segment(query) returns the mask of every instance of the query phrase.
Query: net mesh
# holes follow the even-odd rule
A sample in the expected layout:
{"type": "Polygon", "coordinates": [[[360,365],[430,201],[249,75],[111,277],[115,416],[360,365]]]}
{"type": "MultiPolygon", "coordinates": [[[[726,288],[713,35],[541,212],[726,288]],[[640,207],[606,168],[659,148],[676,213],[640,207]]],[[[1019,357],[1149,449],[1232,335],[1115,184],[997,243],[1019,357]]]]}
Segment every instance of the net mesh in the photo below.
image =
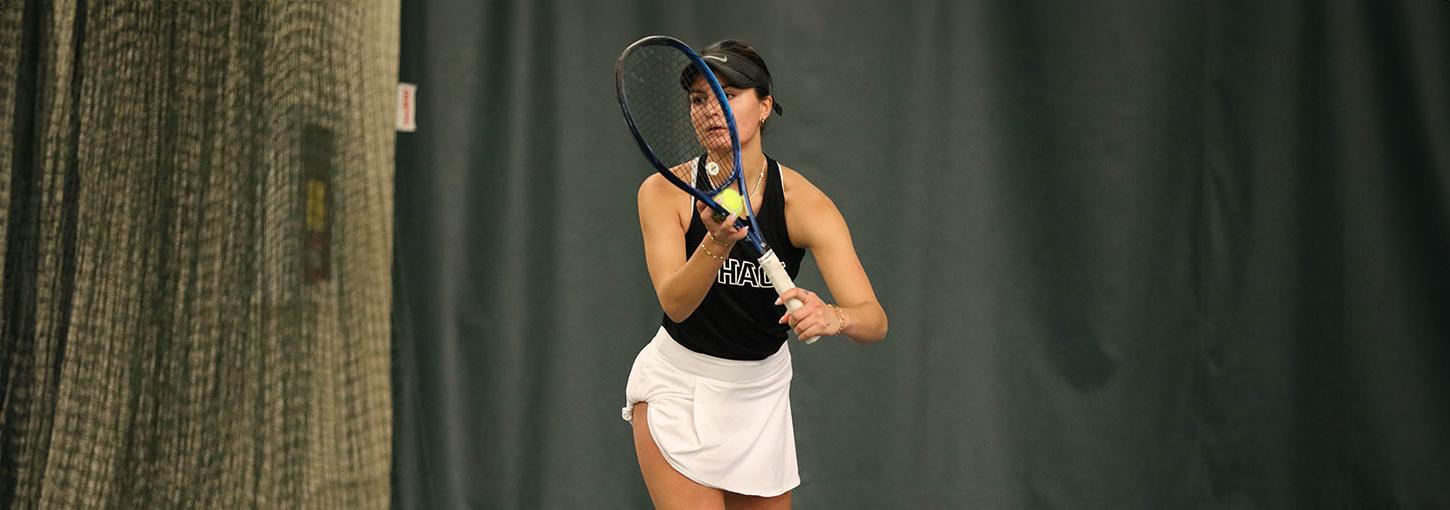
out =
{"type": "Polygon", "coordinates": [[[686,54],[671,46],[657,44],[636,46],[625,53],[617,64],[616,77],[618,90],[640,137],[647,143],[657,158],[685,183],[692,183],[711,195],[732,183],[735,176],[731,143],[724,111],[703,78],[699,67],[686,54]],[[698,172],[699,157],[707,154],[704,171],[698,172]]]}
{"type": "Polygon", "coordinates": [[[3,2],[0,16],[0,143],[0,240],[3,244],[3,357],[3,411],[0,415],[0,508],[300,507],[375,508],[388,506],[391,430],[389,371],[392,171],[392,95],[396,81],[398,6],[384,2],[3,2]]]}

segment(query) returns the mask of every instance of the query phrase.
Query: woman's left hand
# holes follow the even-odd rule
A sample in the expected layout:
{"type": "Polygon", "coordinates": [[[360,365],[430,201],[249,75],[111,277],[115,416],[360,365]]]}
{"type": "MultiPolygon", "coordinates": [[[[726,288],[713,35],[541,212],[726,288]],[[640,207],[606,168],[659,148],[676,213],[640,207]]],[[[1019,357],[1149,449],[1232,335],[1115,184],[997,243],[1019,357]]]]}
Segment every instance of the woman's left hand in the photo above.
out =
{"type": "Polygon", "coordinates": [[[777,323],[787,324],[794,330],[798,338],[808,338],[833,335],[840,333],[841,325],[837,323],[837,317],[816,293],[797,287],[784,292],[774,303],[780,306],[791,299],[799,299],[804,305],[793,311],[788,311],[779,319],[777,323]]]}

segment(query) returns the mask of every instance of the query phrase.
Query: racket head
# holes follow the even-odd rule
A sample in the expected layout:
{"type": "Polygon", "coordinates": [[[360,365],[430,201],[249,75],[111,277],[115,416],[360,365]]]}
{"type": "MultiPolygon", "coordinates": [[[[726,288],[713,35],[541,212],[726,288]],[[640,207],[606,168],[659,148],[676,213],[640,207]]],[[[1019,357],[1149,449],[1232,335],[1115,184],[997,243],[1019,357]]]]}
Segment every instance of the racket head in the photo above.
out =
{"type": "MultiPolygon", "coordinates": [[[[740,144],[734,116],[724,89],[706,62],[689,46],[670,36],[656,35],[643,38],[627,47],[621,54],[615,66],[615,82],[618,101],[627,123],[641,150],[657,171],[674,184],[707,204],[722,217],[729,212],[711,197],[733,184],[745,194],[740,171],[740,144]]],[[[747,198],[745,208],[750,210],[747,198]]]]}

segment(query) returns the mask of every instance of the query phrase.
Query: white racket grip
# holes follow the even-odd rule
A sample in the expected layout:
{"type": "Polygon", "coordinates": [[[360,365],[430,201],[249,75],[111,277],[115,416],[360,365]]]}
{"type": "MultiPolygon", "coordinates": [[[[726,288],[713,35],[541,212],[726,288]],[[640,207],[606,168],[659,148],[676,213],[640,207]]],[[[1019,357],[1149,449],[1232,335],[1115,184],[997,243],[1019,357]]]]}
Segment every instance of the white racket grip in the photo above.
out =
{"type": "MultiPolygon", "coordinates": [[[[786,271],[785,267],[772,250],[768,250],[758,259],[758,263],[765,272],[775,290],[780,294],[796,287],[786,271]]],[[[788,311],[794,311],[804,305],[799,299],[790,299],[785,302],[788,311]]],[[[806,344],[812,344],[819,339],[819,336],[803,339],[806,344]]]]}

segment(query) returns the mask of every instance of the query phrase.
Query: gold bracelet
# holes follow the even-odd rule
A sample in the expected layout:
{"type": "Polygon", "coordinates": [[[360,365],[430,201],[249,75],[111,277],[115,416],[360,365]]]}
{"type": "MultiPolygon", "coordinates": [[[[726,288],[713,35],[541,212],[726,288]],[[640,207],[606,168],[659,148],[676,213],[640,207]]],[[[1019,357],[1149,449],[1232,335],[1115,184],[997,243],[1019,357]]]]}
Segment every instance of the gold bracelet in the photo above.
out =
{"type": "Polygon", "coordinates": [[[709,256],[719,261],[724,261],[725,259],[724,257],[718,256],[713,253],[708,249],[704,243],[703,243],[698,246],[702,250],[709,256]]]}
{"type": "Polygon", "coordinates": [[[842,333],[847,326],[847,323],[844,314],[839,306],[831,304],[830,307],[835,313],[838,323],[838,327],[836,332],[831,335],[838,335],[842,333]]]}
{"type": "Polygon", "coordinates": [[[714,233],[707,230],[707,234],[710,240],[718,245],[722,247],[727,248],[731,247],[731,245],[720,241],[712,234],[714,233]]]}

